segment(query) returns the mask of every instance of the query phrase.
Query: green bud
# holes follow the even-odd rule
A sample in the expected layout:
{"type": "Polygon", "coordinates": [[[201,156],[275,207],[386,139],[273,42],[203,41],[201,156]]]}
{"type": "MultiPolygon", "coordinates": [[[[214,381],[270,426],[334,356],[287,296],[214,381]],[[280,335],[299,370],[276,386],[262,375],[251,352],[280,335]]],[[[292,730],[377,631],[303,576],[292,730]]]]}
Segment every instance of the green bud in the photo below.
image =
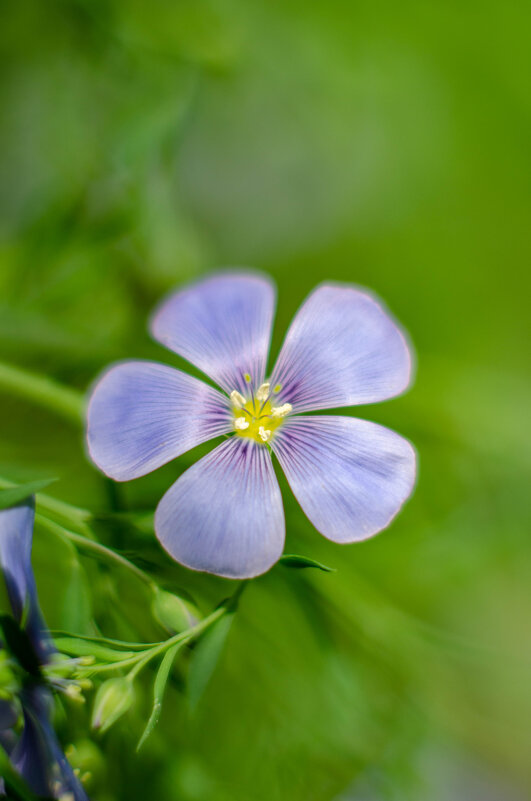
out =
{"type": "Polygon", "coordinates": [[[158,622],[171,633],[178,633],[187,629],[193,626],[197,623],[200,616],[199,612],[193,604],[174,594],[155,587],[153,591],[154,595],[152,605],[152,611],[153,615],[158,622]]]}
{"type": "Polygon", "coordinates": [[[92,727],[103,733],[109,729],[120,717],[128,711],[132,704],[134,699],[134,691],[132,682],[127,677],[117,677],[105,681],[98,689],[94,702],[92,721],[92,727]]]}

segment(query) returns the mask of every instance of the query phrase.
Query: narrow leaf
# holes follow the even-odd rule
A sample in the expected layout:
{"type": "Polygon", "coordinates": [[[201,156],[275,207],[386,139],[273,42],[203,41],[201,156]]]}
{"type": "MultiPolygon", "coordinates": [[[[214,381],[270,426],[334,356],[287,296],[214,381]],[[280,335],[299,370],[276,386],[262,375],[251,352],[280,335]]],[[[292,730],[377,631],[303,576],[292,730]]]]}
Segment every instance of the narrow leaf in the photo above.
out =
{"type": "Polygon", "coordinates": [[[173,663],[178,652],[185,643],[177,643],[165,653],[158,670],[154,686],[153,708],[151,714],[137,746],[137,752],[141,749],[147,739],[151,734],[159,719],[162,707],[162,703],[167,683],[173,663]]]}
{"type": "Polygon", "coordinates": [[[61,638],[81,640],[87,642],[112,646],[114,648],[121,648],[129,651],[131,650],[142,651],[147,649],[152,646],[162,644],[160,643],[137,643],[108,638],[100,636],[83,635],[64,630],[51,630],[50,633],[54,639],[61,638]]]}
{"type": "Polygon", "coordinates": [[[234,615],[233,613],[225,613],[203,636],[195,649],[191,660],[188,681],[188,698],[191,711],[195,710],[213,674],[221,654],[231,626],[234,615]]]}
{"type": "Polygon", "coordinates": [[[115,650],[99,645],[91,641],[75,638],[55,638],[54,641],[58,651],[77,657],[88,656],[93,656],[97,659],[106,662],[116,662],[130,658],[136,655],[138,652],[131,651],[115,650]]]}
{"type": "Polygon", "coordinates": [[[39,480],[1,490],[0,491],[0,510],[8,508],[17,505],[32,495],[39,492],[50,484],[57,480],[56,478],[45,479],[39,480]]]}
{"type": "Polygon", "coordinates": [[[61,607],[61,622],[64,627],[79,632],[86,632],[91,630],[91,597],[86,574],[78,559],[74,557],[70,563],[70,567],[63,590],[63,595],[61,607]]]}
{"type": "Polygon", "coordinates": [[[286,567],[297,569],[313,568],[318,569],[324,572],[335,572],[336,569],[323,564],[308,557],[295,554],[284,554],[279,561],[286,567]]]}

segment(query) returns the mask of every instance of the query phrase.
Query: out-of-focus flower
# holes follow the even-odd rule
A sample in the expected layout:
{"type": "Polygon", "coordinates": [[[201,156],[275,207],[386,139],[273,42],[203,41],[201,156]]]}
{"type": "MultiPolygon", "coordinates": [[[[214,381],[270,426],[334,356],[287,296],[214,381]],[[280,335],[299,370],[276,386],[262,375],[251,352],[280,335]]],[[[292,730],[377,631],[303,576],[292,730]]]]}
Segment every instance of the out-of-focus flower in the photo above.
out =
{"type": "Polygon", "coordinates": [[[154,337],[204,372],[220,386],[224,394],[176,369],[153,362],[134,361],[117,364],[104,373],[93,390],[88,409],[88,448],[94,463],[109,476],[122,482],[144,475],[199,444],[220,435],[233,435],[185,472],[162,498],[155,515],[155,529],[160,542],[176,560],[191,568],[234,578],[252,577],[263,572],[278,560],[283,550],[285,527],[280,491],[272,465],[271,452],[275,454],[300,505],[314,526],[333,542],[348,543],[369,538],[388,525],[411,492],[415,481],[415,452],[410,444],[392,431],[368,421],[342,416],[306,416],[306,412],[382,401],[404,392],[410,381],[411,361],[406,339],[395,322],[372,296],[349,285],[321,285],[310,295],[296,314],[269,380],[265,376],[275,301],[275,289],[267,278],[253,274],[219,274],[171,295],[155,313],[150,327],[154,337]]]}
{"type": "Polygon", "coordinates": [[[0,511],[0,561],[14,618],[12,622],[4,620],[4,631],[7,649],[12,649],[21,675],[17,701],[22,711],[23,727],[21,735],[17,738],[13,730],[17,715],[15,706],[4,699],[2,714],[0,709],[1,741],[8,751],[11,763],[35,794],[67,801],[88,801],[86,794],[76,777],[61,748],[51,722],[53,701],[51,689],[42,671],[52,664],[56,653],[39,608],[35,580],[31,564],[31,554],[34,518],[34,503],[32,499],[14,507],[0,511]]]}

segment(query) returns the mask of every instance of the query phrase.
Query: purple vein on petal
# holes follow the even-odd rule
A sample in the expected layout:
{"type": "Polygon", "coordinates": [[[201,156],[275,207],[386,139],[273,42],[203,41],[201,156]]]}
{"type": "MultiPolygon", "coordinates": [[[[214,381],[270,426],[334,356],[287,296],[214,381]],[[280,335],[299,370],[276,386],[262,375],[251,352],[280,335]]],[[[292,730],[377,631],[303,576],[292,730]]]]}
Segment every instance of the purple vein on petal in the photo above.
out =
{"type": "Polygon", "coordinates": [[[218,447],[186,471],[168,491],[159,504],[155,517],[155,531],[162,544],[172,557],[187,567],[232,578],[250,578],[266,571],[276,562],[282,553],[285,533],[284,517],[279,486],[273,468],[269,449],[250,440],[234,437],[218,447]]]}
{"type": "Polygon", "coordinates": [[[132,361],[115,365],[102,376],[93,389],[88,409],[87,439],[90,456],[97,466],[115,480],[129,480],[146,474],[201,443],[230,431],[232,424],[227,397],[201,381],[173,368],[153,362],[132,361]]]}
{"type": "Polygon", "coordinates": [[[151,331],[154,338],[196,366],[212,379],[228,393],[235,389],[241,392],[246,392],[245,372],[251,376],[256,387],[263,381],[268,354],[275,303],[275,291],[272,282],[265,277],[251,273],[225,273],[215,275],[181,290],[169,296],[156,311],[151,322],[151,331]]]}

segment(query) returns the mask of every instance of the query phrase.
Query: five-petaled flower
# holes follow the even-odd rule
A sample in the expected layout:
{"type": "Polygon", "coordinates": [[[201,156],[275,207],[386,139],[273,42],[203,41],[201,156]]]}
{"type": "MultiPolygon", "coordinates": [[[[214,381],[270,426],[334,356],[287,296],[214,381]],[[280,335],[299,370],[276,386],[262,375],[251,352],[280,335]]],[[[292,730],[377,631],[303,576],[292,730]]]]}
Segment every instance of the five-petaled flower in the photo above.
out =
{"type": "MultiPolygon", "coordinates": [[[[65,801],[88,801],[88,797],[63,753],[51,722],[53,706],[51,687],[44,678],[44,669],[53,663],[56,651],[40,611],[31,560],[34,516],[34,499],[29,499],[16,506],[0,511],[0,567],[3,574],[14,619],[13,626],[19,627],[16,639],[22,638],[24,644],[19,669],[23,676],[18,697],[23,717],[23,730],[19,737],[15,736],[13,728],[18,716],[15,708],[6,700],[0,700],[0,742],[8,752],[11,763],[35,794],[65,801]]],[[[67,680],[59,680],[63,689],[68,689],[67,680]]],[[[0,797],[5,792],[0,777],[0,797]]]]}
{"type": "Polygon", "coordinates": [[[267,278],[252,273],[217,274],[169,296],[155,313],[150,327],[154,338],[199,368],[222,389],[224,393],[174,368],[147,361],[128,361],[113,366],[97,381],[88,406],[88,448],[93,461],[109,477],[123,482],[146,474],[195,446],[220,435],[233,435],[183,473],[161,500],[155,514],[155,531],[162,545],[178,561],[188,567],[233,578],[253,577],[269,569],[282,554],[286,528],[280,491],[270,454],[277,458],[300,505],[314,526],[326,537],[341,544],[370,538],[389,524],[411,492],[415,481],[415,452],[410,444],[392,431],[365,420],[331,415],[309,416],[307,412],[382,401],[403,392],[410,382],[411,358],[403,333],[374,297],[349,285],[321,285],[311,293],[295,316],[269,379],[265,377],[275,302],[275,289],[267,278]]]}

